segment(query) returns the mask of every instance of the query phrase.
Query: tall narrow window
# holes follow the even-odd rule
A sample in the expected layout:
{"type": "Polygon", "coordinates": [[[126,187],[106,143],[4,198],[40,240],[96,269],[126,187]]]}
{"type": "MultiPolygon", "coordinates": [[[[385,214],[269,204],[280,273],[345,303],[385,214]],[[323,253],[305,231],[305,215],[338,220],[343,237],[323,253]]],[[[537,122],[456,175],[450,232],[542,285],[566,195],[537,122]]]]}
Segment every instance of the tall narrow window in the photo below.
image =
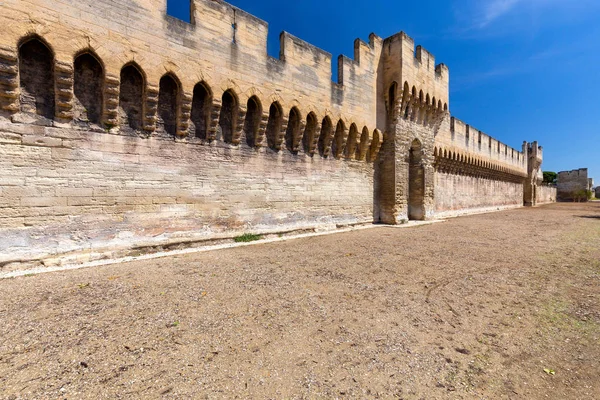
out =
{"type": "Polygon", "coordinates": [[[298,110],[295,107],[291,109],[289,116],[288,124],[285,137],[286,143],[286,148],[295,155],[297,152],[294,148],[295,143],[300,133],[300,115],[298,110]]]}
{"type": "Polygon", "coordinates": [[[77,121],[99,124],[101,120],[103,99],[103,83],[104,77],[103,68],[99,61],[92,55],[88,53],[84,53],[76,58],[74,64],[74,119],[77,121]]]}
{"type": "Polygon", "coordinates": [[[266,135],[268,147],[273,150],[278,151],[278,139],[281,131],[282,123],[282,113],[280,105],[275,101],[270,107],[269,116],[266,135]]]}
{"type": "Polygon", "coordinates": [[[244,126],[244,130],[246,137],[246,143],[251,147],[256,147],[256,138],[262,117],[262,109],[260,105],[260,102],[256,96],[252,96],[248,101],[247,106],[247,112],[244,126]]]}
{"type": "Polygon", "coordinates": [[[54,81],[54,56],[48,47],[38,39],[31,39],[20,46],[19,51],[20,102],[22,112],[36,114],[49,119],[53,119],[55,112],[54,81]]]}
{"type": "Polygon", "coordinates": [[[126,66],[121,70],[120,83],[119,108],[119,113],[121,129],[140,130],[142,126],[143,107],[144,79],[139,69],[135,66],[131,64],[126,66]]]}
{"type": "Polygon", "coordinates": [[[310,112],[307,117],[307,122],[305,130],[303,137],[303,144],[304,152],[309,155],[312,156],[315,150],[314,148],[315,136],[317,129],[317,119],[314,113],[310,112]]]}
{"type": "Polygon", "coordinates": [[[159,84],[158,116],[157,127],[158,131],[166,133],[173,136],[177,135],[177,120],[179,97],[179,85],[172,76],[167,74],[162,77],[159,84]]]}
{"type": "Polygon", "coordinates": [[[201,139],[207,139],[208,126],[211,108],[211,100],[209,92],[206,86],[202,83],[198,83],[194,88],[192,105],[191,116],[191,120],[192,124],[191,129],[194,136],[201,139]]]}
{"type": "Polygon", "coordinates": [[[234,126],[235,121],[237,113],[237,102],[236,98],[232,92],[229,90],[223,94],[222,99],[222,106],[220,114],[219,123],[221,134],[220,139],[227,143],[232,143],[234,126]]]}

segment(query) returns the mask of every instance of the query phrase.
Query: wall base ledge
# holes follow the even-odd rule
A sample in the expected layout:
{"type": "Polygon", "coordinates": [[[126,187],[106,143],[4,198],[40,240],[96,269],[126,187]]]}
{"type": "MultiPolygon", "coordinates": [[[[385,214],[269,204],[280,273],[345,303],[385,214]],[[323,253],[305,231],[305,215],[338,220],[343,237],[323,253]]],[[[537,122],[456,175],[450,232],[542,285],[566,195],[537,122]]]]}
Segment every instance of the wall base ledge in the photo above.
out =
{"type": "Polygon", "coordinates": [[[251,244],[267,243],[297,238],[346,232],[361,229],[365,229],[378,226],[369,221],[357,221],[355,222],[325,224],[293,228],[271,229],[252,231],[226,233],[206,238],[187,239],[181,238],[154,240],[141,240],[121,245],[99,245],[95,248],[88,247],[62,252],[47,252],[18,258],[10,255],[0,256],[0,279],[38,273],[105,265],[198,252],[243,246],[251,244]],[[236,238],[247,233],[260,236],[259,240],[248,242],[236,242],[236,238]]]}
{"type": "Polygon", "coordinates": [[[472,208],[466,209],[454,210],[440,211],[436,212],[435,217],[439,219],[444,219],[470,215],[490,213],[500,211],[522,208],[523,207],[522,203],[517,205],[511,205],[493,206],[472,208]]]}

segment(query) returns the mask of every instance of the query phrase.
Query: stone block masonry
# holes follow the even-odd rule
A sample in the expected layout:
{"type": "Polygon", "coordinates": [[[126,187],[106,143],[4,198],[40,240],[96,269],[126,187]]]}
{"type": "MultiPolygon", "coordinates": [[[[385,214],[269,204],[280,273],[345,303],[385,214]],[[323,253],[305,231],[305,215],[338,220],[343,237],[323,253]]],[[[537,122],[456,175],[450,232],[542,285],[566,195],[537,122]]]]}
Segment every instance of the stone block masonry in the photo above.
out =
{"type": "Polygon", "coordinates": [[[0,123],[0,131],[10,133],[12,143],[0,145],[0,165],[4,177],[14,177],[7,181],[3,179],[0,209],[0,227],[3,233],[0,248],[4,261],[12,259],[33,259],[41,252],[48,255],[86,249],[101,252],[109,248],[120,249],[142,245],[147,246],[241,234],[248,231],[299,230],[322,226],[332,226],[371,222],[373,218],[373,178],[372,165],[365,162],[336,162],[325,159],[298,158],[289,153],[274,154],[247,148],[233,149],[228,146],[187,144],[159,138],[140,139],[135,137],[52,127],[40,127],[39,136],[47,142],[28,145],[26,133],[29,126],[0,123]]]}
{"type": "Polygon", "coordinates": [[[588,177],[588,168],[581,168],[581,169],[569,171],[562,171],[557,174],[557,193],[558,201],[573,201],[578,199],[587,200],[585,197],[584,192],[592,190],[593,182],[588,177]]]}
{"type": "Polygon", "coordinates": [[[557,191],[556,187],[552,186],[542,185],[538,187],[538,203],[540,204],[544,204],[553,203],[557,201],[557,191]]]}
{"type": "Polygon", "coordinates": [[[449,115],[449,69],[402,32],[384,40],[372,33],[368,43],[356,39],[353,59],[341,55],[337,60],[338,82],[331,82],[332,55],[285,32],[280,35],[280,59],[266,55],[268,24],[220,0],[192,0],[190,24],[166,15],[166,0],[19,0],[0,2],[0,266],[25,261],[44,263],[94,260],[144,248],[177,246],[198,241],[227,239],[245,233],[273,233],[379,222],[394,224],[410,219],[421,220],[497,207],[533,205],[542,197],[537,191],[541,178],[542,147],[525,142],[520,152],[449,115]]]}

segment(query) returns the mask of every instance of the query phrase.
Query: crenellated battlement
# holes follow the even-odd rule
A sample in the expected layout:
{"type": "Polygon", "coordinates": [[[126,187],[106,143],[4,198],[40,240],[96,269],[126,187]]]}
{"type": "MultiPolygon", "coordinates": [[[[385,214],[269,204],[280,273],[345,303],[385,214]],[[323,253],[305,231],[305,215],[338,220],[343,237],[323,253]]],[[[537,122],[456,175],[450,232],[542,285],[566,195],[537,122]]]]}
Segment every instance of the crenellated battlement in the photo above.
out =
{"type": "Polygon", "coordinates": [[[557,195],[559,201],[587,201],[587,197],[584,193],[588,191],[591,192],[593,187],[593,179],[588,177],[588,168],[580,168],[569,171],[561,171],[557,173],[557,195]]]}
{"type": "Polygon", "coordinates": [[[360,148],[357,154],[347,154],[352,159],[368,153],[367,148],[377,149],[382,136],[375,117],[376,71],[382,41],[372,34],[368,44],[359,40],[355,41],[355,60],[341,55],[338,59],[338,84],[331,80],[332,55],[284,31],[280,36],[280,58],[276,59],[267,55],[268,24],[261,20],[223,1],[193,0],[190,24],[166,15],[166,0],[143,0],[134,4],[87,0],[57,0],[57,7],[66,9],[66,15],[59,20],[43,1],[32,8],[20,1],[4,6],[0,19],[9,30],[0,37],[0,61],[6,71],[0,82],[1,109],[9,115],[27,114],[61,122],[92,123],[113,131],[133,131],[145,135],[166,133],[177,138],[197,138],[209,142],[220,140],[236,145],[245,141],[253,147],[268,147],[279,152],[284,144],[294,153],[305,152],[310,155],[318,151],[325,158],[333,152],[335,159],[345,154],[348,140],[357,141],[349,144],[350,149],[360,148]],[[37,66],[53,76],[46,77],[54,88],[54,98],[43,101],[53,109],[42,111],[23,104],[24,85],[18,86],[18,60],[24,44],[31,40],[41,43],[41,53],[47,58],[37,66]],[[98,87],[96,99],[88,99],[101,113],[91,120],[79,108],[86,106],[77,102],[76,64],[82,54],[89,54],[98,72],[95,82],[84,82],[98,87]],[[25,14],[40,22],[31,26],[7,23],[25,14]],[[122,98],[133,90],[139,98],[123,103],[122,98]],[[125,83],[136,81],[136,87],[124,87],[125,83]]]}
{"type": "MultiPolygon", "coordinates": [[[[442,64],[436,65],[434,56],[420,46],[415,49],[413,39],[402,32],[384,40],[371,33],[368,44],[358,38],[354,44],[354,59],[342,55],[338,57],[337,83],[331,80],[332,55],[284,31],[280,36],[280,57],[276,59],[267,55],[268,23],[224,1],[196,0],[191,1],[191,24],[166,15],[166,0],[150,0],[123,2],[56,0],[56,6],[66,10],[62,19],[54,18],[52,10],[43,2],[32,8],[20,2],[11,3],[1,17],[8,21],[26,14],[41,22],[28,28],[25,24],[5,24],[11,28],[0,40],[0,45],[10,74],[2,83],[4,88],[2,109],[9,113],[18,112],[18,88],[14,88],[15,68],[19,43],[32,35],[46,43],[57,71],[56,86],[64,82],[66,86],[57,88],[55,118],[69,122],[72,118],[70,70],[77,55],[89,50],[102,66],[105,84],[102,125],[119,126],[117,92],[123,66],[134,65],[145,82],[141,129],[149,135],[155,132],[160,80],[168,73],[178,85],[177,136],[186,137],[192,124],[187,119],[196,85],[202,83],[211,96],[213,114],[219,114],[223,95],[229,91],[239,107],[237,118],[244,116],[246,103],[255,96],[263,109],[274,103],[285,113],[295,106],[304,115],[313,112],[319,121],[327,117],[335,121],[340,119],[347,128],[353,123],[368,127],[370,132],[385,129],[385,120],[378,119],[378,70],[382,56],[386,58],[385,69],[397,77],[400,97],[409,96],[416,107],[448,110],[448,68],[442,64]],[[384,53],[383,46],[388,46],[390,51],[384,53]]],[[[215,137],[217,127],[211,125],[209,138],[215,137]]]]}
{"type": "Polygon", "coordinates": [[[524,153],[529,155],[529,157],[536,160],[540,164],[540,166],[543,161],[543,147],[539,145],[537,141],[535,141],[531,143],[524,141],[523,146],[523,151],[524,153]]]}
{"type": "Polygon", "coordinates": [[[543,150],[534,142],[519,152],[449,115],[449,69],[402,31],[384,40],[372,33],[367,42],[356,38],[353,57],[337,56],[337,82],[332,81],[333,55],[289,33],[280,33],[279,58],[267,54],[268,23],[221,0],[191,0],[191,24],[167,15],[166,0],[0,0],[0,237],[0,264],[22,259],[47,261],[48,256],[70,252],[76,257],[103,258],[128,248],[161,246],[231,237],[249,232],[273,234],[376,222],[399,223],[407,219],[428,219],[462,210],[478,210],[535,203],[543,150]]]}
{"type": "Polygon", "coordinates": [[[507,145],[488,135],[455,117],[450,117],[449,130],[440,130],[435,139],[435,144],[437,149],[455,152],[486,161],[514,169],[523,173],[527,173],[527,158],[526,153],[517,150],[507,145]]]}
{"type": "Polygon", "coordinates": [[[417,45],[415,53],[415,58],[419,63],[419,68],[424,68],[427,70],[433,70],[436,79],[448,81],[449,77],[449,70],[447,66],[443,63],[435,64],[435,58],[432,53],[426,50],[420,45],[417,45]]]}
{"type": "Polygon", "coordinates": [[[385,88],[395,83],[402,89],[407,86],[411,92],[423,93],[423,98],[436,99],[435,103],[441,103],[443,108],[447,110],[449,102],[449,70],[445,64],[436,64],[434,55],[419,45],[415,48],[415,41],[403,31],[384,40],[383,44],[384,48],[385,72],[385,88]]]}
{"type": "MultiPolygon", "coordinates": [[[[280,34],[280,58],[267,55],[268,23],[222,0],[191,0],[191,24],[166,15],[166,0],[130,0],[116,3],[104,0],[56,0],[55,5],[65,12],[60,18],[41,0],[32,7],[16,0],[4,5],[0,20],[6,31],[0,37],[0,108],[16,122],[47,123],[52,120],[82,126],[100,126],[112,132],[136,133],[144,137],[156,135],[206,143],[220,141],[237,146],[244,143],[255,148],[267,147],[277,152],[285,148],[294,154],[305,153],[310,156],[318,152],[323,157],[375,160],[390,117],[416,123],[435,132],[435,148],[456,151],[521,170],[526,164],[525,150],[519,152],[452,117],[448,130],[442,121],[449,116],[449,70],[445,64],[436,64],[435,56],[402,32],[385,39],[371,33],[368,43],[356,38],[354,44],[354,59],[341,55],[337,58],[338,82],[331,81],[332,54],[286,32],[280,34]],[[36,23],[10,24],[25,15],[36,23]]],[[[541,158],[542,147],[532,150],[541,158]]]]}
{"type": "Polygon", "coordinates": [[[448,129],[440,129],[435,137],[434,152],[436,170],[445,173],[483,177],[490,179],[519,183],[523,183],[528,175],[528,160],[524,154],[502,143],[473,127],[454,117],[450,117],[448,129]]]}
{"type": "Polygon", "coordinates": [[[585,177],[587,180],[588,173],[588,169],[586,168],[582,168],[578,169],[569,171],[561,171],[556,174],[558,174],[567,177],[585,177]]]}

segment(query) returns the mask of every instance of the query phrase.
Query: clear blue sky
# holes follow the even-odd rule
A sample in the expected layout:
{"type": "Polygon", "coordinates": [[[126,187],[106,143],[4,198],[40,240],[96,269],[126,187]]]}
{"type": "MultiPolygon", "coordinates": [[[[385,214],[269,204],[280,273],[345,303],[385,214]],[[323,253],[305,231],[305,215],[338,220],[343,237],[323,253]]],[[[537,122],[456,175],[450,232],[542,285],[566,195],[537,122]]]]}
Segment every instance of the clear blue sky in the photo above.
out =
{"type": "MultiPolygon", "coordinates": [[[[269,54],[277,56],[279,52],[278,33],[285,30],[333,54],[335,60],[339,54],[353,56],[353,40],[358,37],[366,41],[371,31],[384,38],[400,31],[404,31],[450,68],[450,107],[452,115],[519,150],[523,140],[540,142],[545,151],[544,170],[557,171],[588,167],[596,185],[600,182],[600,0],[423,0],[419,1],[385,0],[354,1],[322,0],[287,1],[283,0],[231,0],[230,3],[268,22],[269,26],[269,54]]],[[[169,13],[185,15],[190,0],[169,0],[169,13]]]]}

